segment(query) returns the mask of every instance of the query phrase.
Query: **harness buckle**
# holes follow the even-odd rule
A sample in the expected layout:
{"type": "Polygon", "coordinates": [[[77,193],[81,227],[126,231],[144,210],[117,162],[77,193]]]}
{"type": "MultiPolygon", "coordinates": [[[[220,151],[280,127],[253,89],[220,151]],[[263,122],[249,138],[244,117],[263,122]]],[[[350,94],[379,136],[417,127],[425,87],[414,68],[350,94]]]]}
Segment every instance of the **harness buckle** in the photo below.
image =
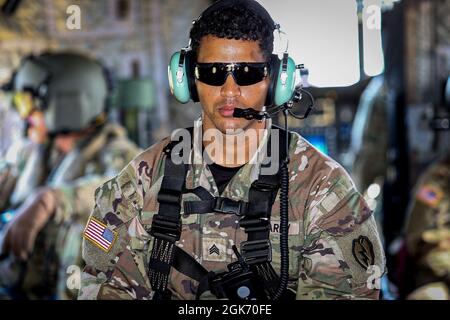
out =
{"type": "Polygon", "coordinates": [[[157,214],[153,216],[151,229],[150,234],[155,237],[160,238],[172,242],[178,241],[181,236],[182,226],[181,219],[177,218],[172,218],[160,215],[161,214],[157,214]]]}
{"type": "Polygon", "coordinates": [[[258,181],[260,179],[256,180],[252,183],[251,188],[253,188],[259,191],[266,192],[271,192],[277,189],[278,189],[278,185],[275,185],[258,181]]]}
{"type": "Polygon", "coordinates": [[[244,260],[248,265],[252,265],[264,262],[272,262],[272,248],[269,238],[264,240],[260,240],[246,241],[241,242],[240,247],[241,254],[244,260]]]}
{"type": "Polygon", "coordinates": [[[160,189],[160,192],[158,193],[157,200],[160,203],[172,204],[176,205],[180,203],[182,198],[182,192],[176,190],[166,189],[160,189]]]}
{"type": "Polygon", "coordinates": [[[214,207],[214,212],[225,214],[234,214],[238,216],[242,216],[244,214],[242,208],[243,210],[243,204],[245,204],[241,201],[236,201],[226,198],[224,198],[220,197],[216,199],[214,207]]]}

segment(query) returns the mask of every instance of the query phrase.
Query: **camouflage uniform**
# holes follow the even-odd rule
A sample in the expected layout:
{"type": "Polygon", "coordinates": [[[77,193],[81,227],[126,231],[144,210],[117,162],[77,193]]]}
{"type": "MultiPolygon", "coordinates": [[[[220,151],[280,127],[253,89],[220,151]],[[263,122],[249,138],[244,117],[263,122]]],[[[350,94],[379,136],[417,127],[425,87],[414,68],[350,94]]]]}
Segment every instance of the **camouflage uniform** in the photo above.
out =
{"type": "MultiPolygon", "coordinates": [[[[80,270],[84,267],[81,257],[81,234],[94,204],[92,197],[97,187],[115,175],[130,161],[139,153],[139,149],[126,138],[126,132],[122,127],[112,124],[106,124],[101,130],[94,135],[79,143],[82,147],[68,153],[63,159],[59,159],[59,164],[54,172],[54,176],[49,179],[47,185],[51,186],[57,200],[56,210],[52,218],[39,234],[32,254],[27,262],[28,266],[23,276],[20,275],[21,269],[18,262],[11,257],[0,264],[0,284],[10,286],[15,284],[24,292],[27,298],[55,298],[64,299],[77,297],[76,282],[72,291],[68,289],[66,283],[70,276],[67,272],[68,266],[78,266],[80,270]]],[[[35,168],[39,170],[43,168],[35,168]]]]}
{"type": "MultiPolygon", "coordinates": [[[[356,190],[348,174],[335,162],[319,152],[298,134],[292,134],[290,149],[289,240],[290,274],[289,288],[295,290],[297,299],[327,299],[378,298],[378,290],[369,285],[371,272],[367,267],[359,264],[353,253],[352,243],[359,240],[373,247],[372,263],[378,270],[378,278],[384,271],[384,255],[372,215],[361,196],[356,190]]],[[[90,240],[83,239],[83,257],[87,265],[82,275],[79,299],[151,299],[153,294],[147,274],[148,264],[153,238],[149,234],[153,216],[158,210],[157,196],[164,172],[163,148],[170,141],[167,137],[144,152],[122,170],[120,174],[97,189],[95,195],[96,205],[90,217],[107,226],[115,235],[115,240],[107,253],[90,240]]],[[[176,244],[197,260],[208,270],[224,270],[228,264],[236,259],[231,246],[246,240],[246,234],[238,226],[238,218],[233,215],[214,214],[187,215],[182,212],[182,237],[176,244]],[[208,251],[214,244],[219,250],[219,254],[208,251]]],[[[200,143],[194,145],[186,181],[186,188],[204,187],[214,196],[220,196],[209,168],[202,160],[200,143]]],[[[254,164],[248,163],[238,170],[221,195],[230,199],[248,201],[249,184],[258,177],[261,160],[254,164]]],[[[172,268],[169,287],[175,299],[194,299],[198,283],[172,268]]],[[[272,244],[273,266],[278,273],[280,268],[279,236],[279,194],[272,209],[270,240],[272,244]]],[[[198,141],[202,124],[201,119],[195,123],[194,141],[198,141]]],[[[183,201],[200,200],[195,194],[183,194],[183,201]]],[[[268,142],[268,134],[262,140],[262,146],[268,142]]],[[[257,159],[261,158],[259,148],[257,159]]]]}
{"type": "Polygon", "coordinates": [[[40,146],[27,138],[23,137],[15,142],[7,151],[4,157],[0,158],[0,212],[7,209],[11,205],[10,201],[18,180],[25,168],[28,160],[33,153],[37,152],[40,146]]]}
{"type": "Polygon", "coordinates": [[[387,90],[383,75],[372,79],[363,93],[358,108],[355,118],[352,131],[352,150],[353,160],[352,175],[356,185],[359,190],[364,191],[373,183],[378,179],[386,175],[387,165],[386,167],[387,160],[386,156],[388,147],[387,126],[387,112],[386,108],[387,100],[387,90]]]}
{"type": "Polygon", "coordinates": [[[367,193],[369,186],[376,183],[382,190],[384,184],[386,173],[388,169],[387,165],[388,135],[388,125],[387,103],[387,87],[383,76],[377,76],[371,80],[362,94],[355,117],[352,130],[351,146],[352,164],[351,173],[357,189],[364,195],[366,200],[374,211],[374,217],[381,235],[383,234],[382,226],[383,214],[383,192],[373,199],[370,198],[367,193]]]}
{"type": "Polygon", "coordinates": [[[414,286],[417,290],[410,295],[409,299],[436,299],[441,298],[450,299],[449,291],[450,285],[450,151],[445,156],[432,165],[424,174],[419,182],[415,193],[415,197],[410,209],[410,214],[406,229],[406,238],[408,251],[414,262],[414,286]]]}

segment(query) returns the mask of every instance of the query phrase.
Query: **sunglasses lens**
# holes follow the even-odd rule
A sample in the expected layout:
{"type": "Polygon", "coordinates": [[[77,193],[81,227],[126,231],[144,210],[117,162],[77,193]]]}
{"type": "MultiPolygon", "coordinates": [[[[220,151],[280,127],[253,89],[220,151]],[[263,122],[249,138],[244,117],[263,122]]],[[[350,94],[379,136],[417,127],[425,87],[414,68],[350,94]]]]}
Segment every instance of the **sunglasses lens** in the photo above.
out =
{"type": "Polygon", "coordinates": [[[265,63],[240,63],[234,64],[233,70],[229,72],[229,64],[221,63],[214,63],[212,64],[197,64],[195,71],[195,76],[197,80],[206,84],[214,86],[221,86],[225,83],[228,73],[232,73],[237,84],[241,86],[246,86],[255,84],[263,80],[268,75],[267,66],[265,63]]]}
{"type": "Polygon", "coordinates": [[[235,79],[237,84],[241,86],[246,86],[255,84],[263,80],[267,75],[267,69],[266,65],[257,65],[243,64],[235,69],[234,74],[235,79]]]}
{"type": "Polygon", "coordinates": [[[224,84],[226,79],[227,73],[225,66],[218,64],[198,64],[195,70],[195,75],[197,80],[206,84],[214,86],[220,86],[224,84]]]}

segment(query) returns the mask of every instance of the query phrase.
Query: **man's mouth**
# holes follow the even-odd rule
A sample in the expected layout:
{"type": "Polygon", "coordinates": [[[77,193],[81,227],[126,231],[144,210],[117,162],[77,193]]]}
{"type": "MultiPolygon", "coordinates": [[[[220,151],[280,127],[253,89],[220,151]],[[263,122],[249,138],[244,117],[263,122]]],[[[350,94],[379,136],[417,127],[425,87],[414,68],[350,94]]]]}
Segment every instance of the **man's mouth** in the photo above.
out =
{"type": "Polygon", "coordinates": [[[235,106],[231,105],[227,105],[220,107],[218,110],[219,114],[224,117],[233,117],[234,109],[235,111],[235,106]]]}

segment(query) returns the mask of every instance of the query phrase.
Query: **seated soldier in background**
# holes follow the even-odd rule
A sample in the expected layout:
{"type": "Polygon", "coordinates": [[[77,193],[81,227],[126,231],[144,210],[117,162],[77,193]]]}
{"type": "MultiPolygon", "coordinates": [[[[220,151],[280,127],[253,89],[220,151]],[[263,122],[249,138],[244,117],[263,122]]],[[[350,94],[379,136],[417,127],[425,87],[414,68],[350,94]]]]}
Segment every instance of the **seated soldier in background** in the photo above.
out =
{"type": "MultiPolygon", "coordinates": [[[[10,192],[0,193],[6,198],[0,202],[8,205],[5,209],[16,208],[13,220],[2,229],[0,236],[0,286],[6,298],[58,299],[73,298],[77,295],[77,268],[82,268],[81,251],[81,234],[94,203],[92,197],[97,186],[119,172],[140,150],[127,139],[125,129],[107,121],[107,99],[111,87],[104,69],[99,62],[79,54],[69,53],[49,53],[25,59],[15,76],[13,89],[21,102],[32,104],[29,109],[36,109],[42,112],[49,135],[45,147],[33,152],[19,176],[13,180],[14,187],[10,192]],[[75,277],[68,280],[68,271],[75,277]]],[[[12,178],[7,175],[0,175],[4,179],[12,178]]],[[[5,185],[6,180],[0,182],[1,186],[5,185]]]]}
{"type": "Polygon", "coordinates": [[[406,237],[408,252],[413,261],[414,275],[413,291],[407,299],[431,299],[450,300],[450,150],[431,166],[422,176],[416,188],[415,195],[410,210],[410,215],[406,227],[406,237]]]}
{"type": "MultiPolygon", "coordinates": [[[[20,115],[13,101],[12,93],[12,81],[10,80],[0,86],[0,168],[6,160],[10,160],[18,154],[16,152],[23,143],[29,141],[27,134],[27,118],[20,115]]],[[[11,80],[14,76],[14,71],[11,78],[11,80]]]]}
{"type": "MultiPolygon", "coordinates": [[[[429,167],[419,178],[409,209],[405,230],[405,237],[408,259],[404,282],[408,284],[404,289],[407,299],[420,300],[450,300],[450,155],[449,132],[441,131],[444,153],[435,161],[429,167]]],[[[450,76],[446,83],[443,104],[448,112],[440,114],[448,119],[450,112],[450,76]]]]}
{"type": "MultiPolygon", "coordinates": [[[[20,188],[30,190],[42,183],[38,174],[32,182],[30,179],[21,180],[23,183],[17,183],[19,178],[23,173],[28,160],[34,153],[40,153],[39,149],[46,150],[48,146],[48,133],[45,124],[44,116],[42,112],[32,107],[31,101],[27,102],[23,101],[26,97],[17,94],[12,104],[20,117],[23,127],[19,129],[23,132],[22,136],[9,146],[4,155],[0,159],[0,212],[2,212],[7,208],[13,207],[23,201],[24,194],[19,192],[20,188]],[[25,181],[28,185],[26,189],[22,186],[25,181]]],[[[0,218],[0,225],[6,223],[11,216],[11,213],[4,213],[0,218]]]]}

